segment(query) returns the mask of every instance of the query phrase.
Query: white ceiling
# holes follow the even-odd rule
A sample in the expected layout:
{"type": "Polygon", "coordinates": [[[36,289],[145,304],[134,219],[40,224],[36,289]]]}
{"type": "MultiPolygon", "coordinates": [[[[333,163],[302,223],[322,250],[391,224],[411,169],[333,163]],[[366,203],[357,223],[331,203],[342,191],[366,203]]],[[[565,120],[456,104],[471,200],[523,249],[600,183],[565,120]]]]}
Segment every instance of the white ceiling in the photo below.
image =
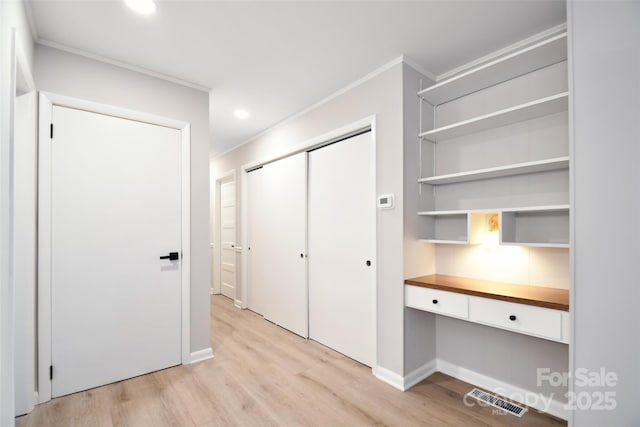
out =
{"type": "Polygon", "coordinates": [[[132,13],[121,0],[98,1],[31,0],[30,5],[37,38],[167,75],[211,89],[212,153],[221,153],[311,105],[401,55],[408,56],[435,76],[565,21],[565,2],[560,0],[446,1],[229,1],[159,1],[156,14],[145,17],[132,13]],[[249,120],[239,121],[233,117],[233,110],[241,106],[252,112],[249,120]]]}

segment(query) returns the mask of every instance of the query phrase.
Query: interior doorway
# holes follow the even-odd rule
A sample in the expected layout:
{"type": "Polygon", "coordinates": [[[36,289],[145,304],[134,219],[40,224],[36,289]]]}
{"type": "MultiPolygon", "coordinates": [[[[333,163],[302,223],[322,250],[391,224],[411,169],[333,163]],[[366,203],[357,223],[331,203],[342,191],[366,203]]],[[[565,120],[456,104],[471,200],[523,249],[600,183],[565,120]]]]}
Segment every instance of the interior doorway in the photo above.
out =
{"type": "Polygon", "coordinates": [[[39,101],[38,284],[38,357],[39,401],[44,402],[54,397],[190,361],[190,128],[188,123],[62,96],[41,93],[39,101]]]}
{"type": "Polygon", "coordinates": [[[221,244],[221,258],[220,263],[221,267],[220,272],[221,294],[233,300],[236,299],[236,205],[236,197],[235,180],[231,179],[221,183],[220,188],[220,229],[219,229],[221,244]]]}
{"type": "Polygon", "coordinates": [[[215,178],[215,194],[213,198],[215,208],[213,226],[214,242],[212,246],[213,268],[211,294],[220,294],[232,300],[237,307],[241,307],[241,295],[239,295],[237,284],[238,280],[237,263],[238,254],[243,250],[237,244],[237,188],[235,171],[231,171],[215,178]]]}

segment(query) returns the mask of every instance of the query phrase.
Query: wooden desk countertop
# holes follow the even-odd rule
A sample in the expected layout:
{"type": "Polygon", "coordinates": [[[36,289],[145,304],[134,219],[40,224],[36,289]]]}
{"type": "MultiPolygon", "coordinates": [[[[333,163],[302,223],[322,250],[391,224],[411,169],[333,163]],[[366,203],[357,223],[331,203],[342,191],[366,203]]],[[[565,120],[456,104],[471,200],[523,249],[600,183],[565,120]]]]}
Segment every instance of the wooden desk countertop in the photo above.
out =
{"type": "Polygon", "coordinates": [[[565,311],[569,311],[569,290],[561,289],[537,286],[523,285],[496,282],[439,274],[435,274],[405,280],[405,284],[451,292],[529,305],[565,311]]]}

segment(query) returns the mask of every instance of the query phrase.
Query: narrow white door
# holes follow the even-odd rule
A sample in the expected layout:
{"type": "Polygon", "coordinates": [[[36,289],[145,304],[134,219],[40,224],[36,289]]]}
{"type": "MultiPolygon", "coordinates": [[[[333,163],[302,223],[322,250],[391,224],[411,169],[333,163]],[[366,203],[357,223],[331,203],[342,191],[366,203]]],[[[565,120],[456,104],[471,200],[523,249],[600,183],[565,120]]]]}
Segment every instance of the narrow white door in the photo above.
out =
{"type": "Polygon", "coordinates": [[[375,352],[375,278],[373,265],[375,254],[375,191],[373,169],[373,149],[371,133],[366,133],[322,148],[309,153],[309,324],[310,338],[326,345],[368,366],[373,366],[375,352]]]}
{"type": "Polygon", "coordinates": [[[236,252],[235,248],[236,232],[235,181],[229,181],[220,184],[220,213],[221,258],[221,273],[221,294],[235,301],[236,273],[236,252]]]}
{"type": "Polygon", "coordinates": [[[159,126],[72,109],[53,106],[53,140],[40,143],[52,143],[51,174],[52,202],[52,283],[52,396],[56,397],[161,369],[181,363],[181,261],[161,258],[181,251],[181,168],[180,131],[159,126]]]}
{"type": "Polygon", "coordinates": [[[264,203],[265,197],[263,189],[263,168],[258,168],[247,173],[247,243],[247,308],[263,316],[265,312],[265,305],[268,299],[268,295],[264,280],[265,272],[268,268],[268,261],[265,256],[268,251],[268,241],[265,236],[267,228],[263,213],[267,207],[264,203]]]}
{"type": "Polygon", "coordinates": [[[264,280],[264,317],[273,322],[303,337],[308,337],[308,319],[306,267],[306,153],[301,153],[263,166],[262,190],[264,199],[264,208],[260,213],[264,216],[263,247],[259,248],[262,268],[262,277],[256,280],[264,280]]]}

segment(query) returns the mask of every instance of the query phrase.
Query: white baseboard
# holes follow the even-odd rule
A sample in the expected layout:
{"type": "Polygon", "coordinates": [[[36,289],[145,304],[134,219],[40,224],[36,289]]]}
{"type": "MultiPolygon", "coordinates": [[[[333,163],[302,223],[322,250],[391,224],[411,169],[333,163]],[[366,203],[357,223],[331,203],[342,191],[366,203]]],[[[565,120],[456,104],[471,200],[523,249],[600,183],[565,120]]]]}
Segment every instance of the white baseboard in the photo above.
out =
{"type": "Polygon", "coordinates": [[[237,299],[234,299],[234,306],[241,309],[243,308],[242,305],[242,301],[237,299]]]}
{"type": "Polygon", "coordinates": [[[401,391],[405,391],[404,386],[404,378],[400,375],[394,372],[380,366],[373,367],[373,373],[375,377],[384,382],[401,391]]]}
{"type": "Polygon", "coordinates": [[[438,371],[460,380],[474,385],[500,395],[509,399],[515,401],[565,420],[568,420],[568,413],[564,407],[565,403],[553,399],[547,396],[542,396],[538,393],[518,387],[471,370],[466,368],[460,367],[438,358],[436,365],[438,371]]]}
{"type": "Polygon", "coordinates": [[[377,378],[399,390],[405,391],[429,376],[433,374],[436,370],[436,360],[433,359],[404,376],[404,377],[383,367],[378,366],[372,370],[377,378]]]}
{"type": "Polygon", "coordinates": [[[211,348],[210,347],[205,349],[190,353],[190,361],[189,363],[191,364],[203,361],[209,359],[213,358],[214,356],[211,348]]]}
{"type": "Polygon", "coordinates": [[[404,390],[407,390],[417,384],[437,371],[437,359],[432,359],[434,360],[429,361],[423,365],[415,369],[411,372],[403,377],[403,382],[404,390]]]}
{"type": "Polygon", "coordinates": [[[398,374],[385,368],[378,366],[373,369],[373,374],[380,380],[401,391],[405,391],[431,375],[438,371],[457,379],[474,385],[517,402],[521,403],[538,410],[566,420],[568,419],[568,413],[564,407],[565,403],[555,400],[548,396],[542,396],[538,393],[524,389],[468,369],[461,367],[440,359],[433,359],[404,376],[398,374]]]}

